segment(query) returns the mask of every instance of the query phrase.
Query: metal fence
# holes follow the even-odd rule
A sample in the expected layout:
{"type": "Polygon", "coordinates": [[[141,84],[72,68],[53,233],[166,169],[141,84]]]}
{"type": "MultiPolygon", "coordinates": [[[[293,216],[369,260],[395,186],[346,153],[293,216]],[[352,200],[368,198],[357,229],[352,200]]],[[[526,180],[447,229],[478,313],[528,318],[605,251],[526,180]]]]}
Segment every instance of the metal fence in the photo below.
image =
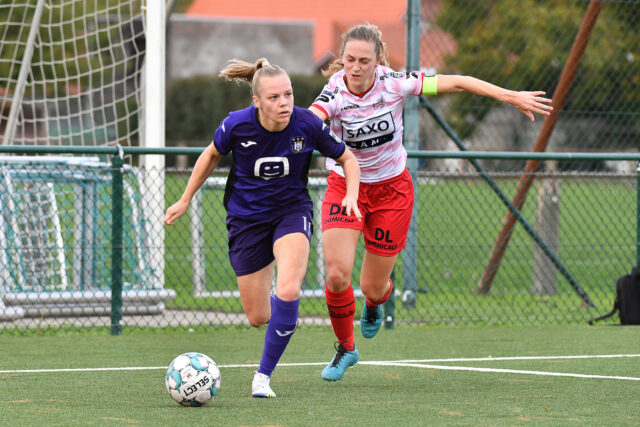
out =
{"type": "MultiPolygon", "coordinates": [[[[640,0],[533,0],[407,0],[407,68],[437,73],[471,75],[512,90],[543,90],[554,100],[554,116],[532,123],[514,108],[482,97],[461,94],[409,99],[405,111],[405,144],[410,152],[409,168],[416,183],[416,206],[407,246],[394,273],[396,292],[385,307],[387,326],[417,324],[508,324],[577,323],[611,309],[615,279],[640,263],[638,172],[640,129],[640,0]]],[[[143,27],[137,0],[122,0],[112,31],[134,35],[112,38],[98,26],[113,20],[96,18],[112,12],[96,5],[71,11],[73,16],[95,16],[96,27],[89,34],[83,19],[72,19],[93,42],[75,52],[78,58],[103,58],[85,54],[105,44],[122,47],[126,61],[105,58],[99,71],[125,80],[114,84],[106,75],[83,83],[92,94],[114,91],[122,100],[92,104],[92,118],[83,106],[89,98],[67,92],[89,64],[67,68],[63,77],[46,64],[59,62],[57,33],[67,27],[59,20],[72,2],[15,2],[0,9],[7,18],[6,54],[2,55],[0,131],[4,142],[24,147],[1,146],[0,179],[0,332],[16,334],[79,328],[105,329],[114,334],[137,328],[189,328],[246,325],[229,261],[222,203],[225,173],[211,177],[191,206],[189,214],[170,227],[162,227],[163,211],[182,193],[191,169],[163,169],[153,156],[197,155],[201,149],[147,149],[134,147],[162,141],[162,104],[152,96],[140,96],[141,58],[159,60],[150,45],[163,37],[147,37],[150,27],[161,33],[162,12],[143,27]],[[68,148],[66,143],[132,145],[120,151],[114,147],[68,148]],[[49,82],[67,86],[66,91],[35,90],[49,82]],[[52,72],[31,72],[30,44],[35,50],[33,65],[52,72]],[[112,72],[118,64],[132,64],[132,73],[112,72]],[[148,100],[144,121],[138,120],[141,98],[148,100]],[[147,43],[128,47],[145,32],[147,43]],[[41,10],[44,34],[35,32],[41,10]],[[59,147],[37,147],[38,141],[59,147]],[[39,154],[37,161],[25,156],[39,154]]],[[[316,226],[300,312],[305,324],[329,324],[322,293],[324,277],[319,230],[316,226]]],[[[310,192],[317,202],[322,198],[325,172],[318,167],[310,181],[310,192]]],[[[159,81],[143,83],[151,95],[161,93],[159,81]]],[[[160,60],[147,75],[157,78],[160,60]]],[[[353,283],[358,283],[359,263],[355,265],[353,283]]]]}
{"type": "MultiPolygon", "coordinates": [[[[165,328],[178,329],[247,325],[228,258],[224,208],[222,202],[225,174],[212,176],[196,196],[187,215],[155,236],[157,216],[182,195],[191,169],[147,170],[124,164],[122,154],[195,154],[199,149],[156,149],[100,147],[2,147],[2,151],[26,154],[49,152],[58,156],[7,156],[0,158],[0,295],[0,332],[13,334],[86,328],[110,330],[115,335],[135,328],[165,328]],[[93,153],[93,157],[58,155],[64,152],[93,153]]],[[[410,152],[411,157],[421,159],[446,159],[459,166],[465,162],[496,158],[514,164],[513,168],[467,172],[464,168],[421,172],[416,175],[416,237],[410,239],[394,273],[396,292],[385,308],[387,327],[398,325],[581,323],[612,308],[615,279],[640,262],[640,235],[638,229],[638,171],[640,154],[549,154],[472,152],[460,153],[436,152],[410,152]],[[636,164],[635,172],[540,172],[532,174],[534,182],[528,203],[516,213],[518,223],[489,290],[478,291],[483,273],[510,204],[509,199],[521,177],[521,160],[529,158],[550,162],[603,160],[636,164]]],[[[305,324],[329,325],[323,294],[324,274],[318,224],[312,243],[308,272],[303,285],[300,314],[305,324]]],[[[325,183],[323,170],[313,170],[309,190],[319,209],[325,183]]],[[[358,284],[360,262],[356,262],[353,283],[358,284]]]]}

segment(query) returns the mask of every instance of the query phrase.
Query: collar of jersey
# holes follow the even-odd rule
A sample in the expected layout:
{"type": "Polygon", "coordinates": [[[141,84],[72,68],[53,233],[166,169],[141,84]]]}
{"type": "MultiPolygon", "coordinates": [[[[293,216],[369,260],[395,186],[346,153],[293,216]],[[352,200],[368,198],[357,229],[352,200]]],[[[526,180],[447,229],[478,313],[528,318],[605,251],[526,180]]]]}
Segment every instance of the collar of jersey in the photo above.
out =
{"type": "Polygon", "coordinates": [[[346,73],[343,76],[343,80],[345,84],[345,86],[350,93],[361,98],[362,98],[372,89],[375,84],[376,80],[377,72],[375,72],[374,78],[373,82],[369,88],[360,94],[354,92],[350,89],[349,88],[347,80],[346,73]]]}

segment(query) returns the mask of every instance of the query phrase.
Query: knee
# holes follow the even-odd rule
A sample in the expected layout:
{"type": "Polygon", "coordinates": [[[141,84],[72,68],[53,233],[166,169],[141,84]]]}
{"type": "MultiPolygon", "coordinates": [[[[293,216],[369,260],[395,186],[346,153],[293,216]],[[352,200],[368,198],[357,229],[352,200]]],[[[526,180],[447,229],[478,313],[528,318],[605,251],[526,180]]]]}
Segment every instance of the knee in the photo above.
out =
{"type": "Polygon", "coordinates": [[[361,287],[362,292],[366,299],[370,301],[378,301],[384,297],[384,292],[380,292],[377,290],[372,289],[368,289],[361,287]]]}
{"type": "Polygon", "coordinates": [[[368,300],[373,302],[378,301],[384,298],[389,289],[389,285],[385,283],[382,287],[374,285],[368,285],[365,283],[361,283],[361,290],[363,294],[368,300]]]}
{"type": "Polygon", "coordinates": [[[258,328],[268,323],[269,319],[269,316],[261,315],[255,315],[247,314],[247,318],[249,322],[250,326],[255,327],[253,328],[258,328]]]}
{"type": "Polygon", "coordinates": [[[334,291],[338,291],[342,290],[347,287],[350,283],[350,274],[344,269],[337,265],[331,266],[328,265],[326,271],[326,278],[327,284],[330,290],[334,291]]]}
{"type": "Polygon", "coordinates": [[[300,297],[300,287],[292,286],[288,287],[278,288],[277,294],[278,298],[284,301],[294,301],[300,297]]]}

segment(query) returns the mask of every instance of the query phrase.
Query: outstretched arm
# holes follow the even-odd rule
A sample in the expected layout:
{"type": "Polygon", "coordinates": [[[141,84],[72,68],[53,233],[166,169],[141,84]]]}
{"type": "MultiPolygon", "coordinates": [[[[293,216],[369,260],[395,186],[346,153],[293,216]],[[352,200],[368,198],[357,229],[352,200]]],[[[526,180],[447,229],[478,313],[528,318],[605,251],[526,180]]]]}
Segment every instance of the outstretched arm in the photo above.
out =
{"type": "Polygon", "coordinates": [[[178,202],[168,208],[164,220],[165,224],[170,225],[187,211],[188,207],[193,196],[200,188],[215,168],[219,160],[222,156],[215,147],[213,141],[200,155],[195,165],[184,192],[178,202]]]}
{"type": "Polygon", "coordinates": [[[508,90],[479,79],[470,76],[450,75],[437,75],[437,93],[466,92],[493,98],[500,101],[508,103],[519,109],[519,110],[534,122],[534,113],[545,115],[549,115],[553,108],[550,104],[552,100],[544,97],[545,91],[516,91],[508,90]]]}
{"type": "Polygon", "coordinates": [[[362,216],[358,208],[357,202],[359,193],[360,169],[357,160],[351,151],[347,147],[344,152],[340,157],[336,159],[336,162],[340,164],[344,171],[346,183],[346,194],[342,201],[342,206],[346,208],[347,215],[350,215],[352,210],[353,211],[358,220],[362,221],[362,216]]]}

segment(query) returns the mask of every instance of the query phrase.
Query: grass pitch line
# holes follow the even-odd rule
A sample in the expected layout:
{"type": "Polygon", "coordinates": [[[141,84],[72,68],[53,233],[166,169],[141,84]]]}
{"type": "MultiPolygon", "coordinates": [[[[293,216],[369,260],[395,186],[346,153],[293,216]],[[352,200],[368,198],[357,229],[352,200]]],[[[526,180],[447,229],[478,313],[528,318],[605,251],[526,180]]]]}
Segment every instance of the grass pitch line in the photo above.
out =
{"type": "Polygon", "coordinates": [[[543,360],[566,359],[583,359],[606,358],[636,358],[640,357],[640,354],[613,354],[609,355],[579,355],[557,356],[518,356],[496,357],[490,356],[479,358],[458,358],[436,359],[422,359],[406,360],[388,361],[391,363],[428,363],[451,362],[465,362],[488,361],[506,361],[529,360],[543,360]]]}
{"type": "Polygon", "coordinates": [[[640,381],[640,377],[611,376],[586,374],[566,373],[523,370],[504,369],[494,368],[486,368],[439,365],[409,363],[387,362],[359,362],[362,364],[382,366],[407,367],[421,368],[425,369],[444,370],[471,371],[479,372],[502,373],[547,376],[569,377],[593,379],[609,379],[635,381],[640,381]]]}
{"type": "MultiPolygon", "coordinates": [[[[559,373],[485,368],[460,367],[433,365],[428,365],[429,363],[452,362],[483,361],[534,360],[569,359],[614,358],[633,358],[640,357],[640,354],[617,354],[615,355],[585,355],[563,356],[525,356],[470,358],[424,359],[389,361],[359,361],[360,365],[374,365],[401,366],[423,368],[451,370],[472,370],[486,372],[524,373],[540,375],[573,376],[587,378],[604,378],[634,380],[640,380],[640,378],[630,377],[602,376],[585,375],[581,374],[559,373]]],[[[117,367],[95,368],[69,368],[47,369],[5,370],[0,370],[0,374],[36,373],[116,371],[166,370],[167,366],[158,366],[154,367],[117,367]]],[[[306,362],[304,363],[279,363],[278,366],[288,367],[309,366],[324,366],[328,362],[306,362]]],[[[258,364],[219,364],[219,368],[245,368],[258,367],[258,364]]]]}

